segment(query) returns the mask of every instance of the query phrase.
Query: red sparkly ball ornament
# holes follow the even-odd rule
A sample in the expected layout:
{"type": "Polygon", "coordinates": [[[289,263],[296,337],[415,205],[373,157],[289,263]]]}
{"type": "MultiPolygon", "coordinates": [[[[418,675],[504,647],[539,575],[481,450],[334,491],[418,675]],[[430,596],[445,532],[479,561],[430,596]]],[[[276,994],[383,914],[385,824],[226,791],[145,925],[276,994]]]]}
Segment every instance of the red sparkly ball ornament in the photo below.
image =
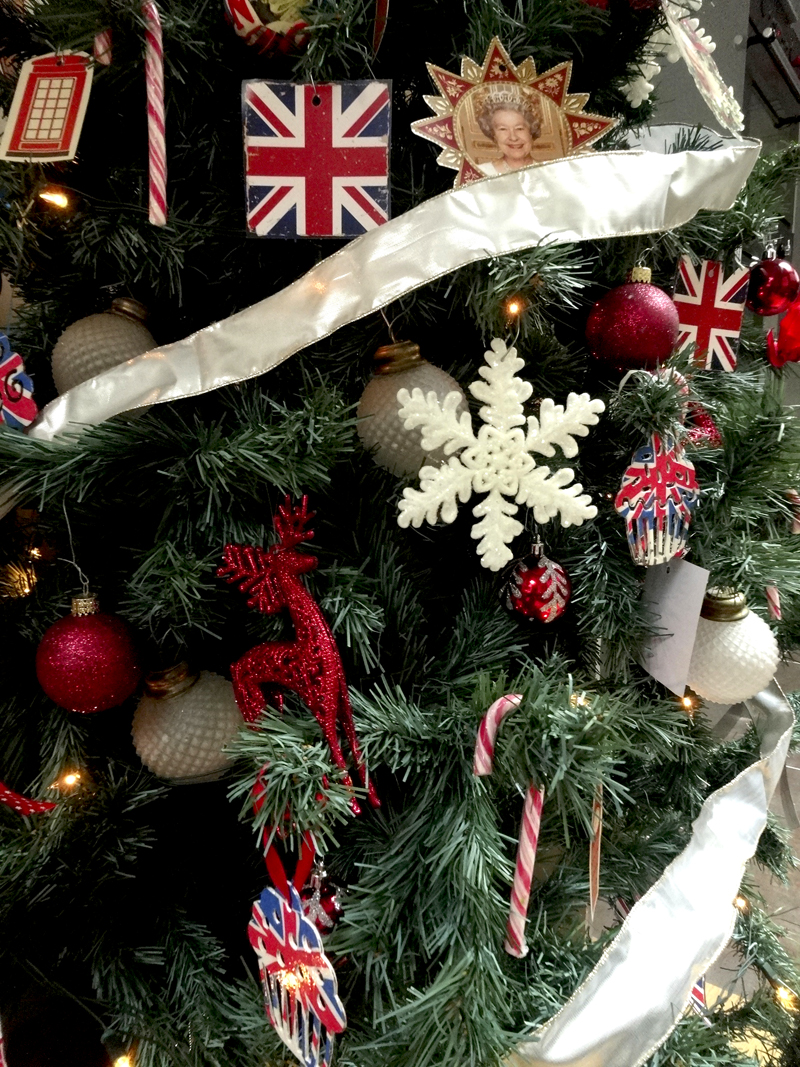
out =
{"type": "Polygon", "coordinates": [[[506,605],[508,609],[530,620],[546,623],[553,622],[565,612],[571,597],[571,582],[563,567],[545,556],[542,545],[538,543],[532,547],[531,554],[515,566],[508,583],[506,595],[506,605]]]}
{"type": "Polygon", "coordinates": [[[135,691],[142,672],[129,628],[119,617],[99,611],[98,598],[90,593],[72,598],[72,614],[53,624],[42,637],[36,656],[36,671],[39,682],[45,692],[54,702],[68,710],[83,713],[101,711],[119,705],[135,691]]]}
{"type": "Polygon", "coordinates": [[[667,293],[650,283],[651,272],[648,268],[634,267],[631,272],[629,282],[610,291],[594,306],[587,321],[586,338],[592,355],[620,370],[654,368],[668,359],[676,345],[679,333],[679,318],[676,306],[667,293]]]}
{"type": "Polygon", "coordinates": [[[788,261],[768,252],[763,259],[752,267],[746,301],[747,308],[756,314],[763,316],[779,315],[786,311],[800,293],[800,276],[792,265],[788,261]]]}

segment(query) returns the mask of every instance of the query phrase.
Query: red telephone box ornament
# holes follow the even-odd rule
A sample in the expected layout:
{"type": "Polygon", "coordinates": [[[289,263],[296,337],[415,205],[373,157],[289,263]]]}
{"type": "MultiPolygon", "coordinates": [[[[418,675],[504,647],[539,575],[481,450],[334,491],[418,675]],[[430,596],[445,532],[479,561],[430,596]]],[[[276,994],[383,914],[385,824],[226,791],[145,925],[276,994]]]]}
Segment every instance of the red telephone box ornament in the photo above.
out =
{"type": "Polygon", "coordinates": [[[40,161],[73,159],[76,151],[90,92],[92,73],[89,56],[85,53],[62,52],[43,55],[27,61],[22,65],[7,123],[0,145],[0,158],[19,161],[35,160],[40,161]]]}

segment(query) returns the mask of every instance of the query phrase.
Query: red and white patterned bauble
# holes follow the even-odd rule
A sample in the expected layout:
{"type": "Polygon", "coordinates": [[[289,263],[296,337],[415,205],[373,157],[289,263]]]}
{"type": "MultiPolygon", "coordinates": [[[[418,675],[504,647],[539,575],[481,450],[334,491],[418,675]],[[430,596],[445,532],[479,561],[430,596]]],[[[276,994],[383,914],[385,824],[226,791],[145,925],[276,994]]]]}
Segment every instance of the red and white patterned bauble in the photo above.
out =
{"type": "Polygon", "coordinates": [[[800,276],[791,263],[784,259],[768,254],[752,267],[746,302],[747,308],[756,314],[763,316],[779,315],[786,311],[800,293],[800,276]]]}
{"type": "Polygon", "coordinates": [[[647,268],[636,267],[631,271],[630,282],[609,291],[593,308],[587,321],[586,338],[592,355],[619,370],[648,368],[653,369],[667,360],[672,353],[679,337],[679,315],[675,304],[668,294],[650,283],[651,271],[647,268]]]}
{"type": "Polygon", "coordinates": [[[505,602],[508,609],[529,620],[544,623],[554,622],[565,612],[571,597],[571,582],[564,568],[544,555],[543,546],[538,544],[533,547],[531,554],[516,564],[507,585],[505,602]]]}
{"type": "Polygon", "coordinates": [[[126,623],[116,616],[100,612],[98,598],[90,593],[72,598],[72,614],[56,622],[44,634],[36,654],[36,671],[39,682],[45,692],[54,702],[68,710],[83,713],[95,712],[118,706],[135,691],[142,673],[131,633],[126,623]]]}

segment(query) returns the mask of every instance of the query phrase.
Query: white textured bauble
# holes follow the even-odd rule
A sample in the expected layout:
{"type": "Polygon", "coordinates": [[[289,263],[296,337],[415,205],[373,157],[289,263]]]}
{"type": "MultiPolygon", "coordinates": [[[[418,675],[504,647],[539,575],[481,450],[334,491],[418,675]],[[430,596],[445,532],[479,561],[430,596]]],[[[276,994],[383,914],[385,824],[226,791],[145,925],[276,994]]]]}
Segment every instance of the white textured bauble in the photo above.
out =
{"type": "MultiPolygon", "coordinates": [[[[734,704],[750,698],[767,686],[774,676],[779,662],[779,649],[775,638],[768,624],[745,608],[746,615],[724,622],[725,609],[723,604],[723,621],[701,616],[699,623],[689,671],[688,684],[698,695],[711,702],[722,704],[734,704]]],[[[708,595],[704,604],[704,616],[714,613],[714,607],[707,611],[708,595]]]]}
{"type": "Polygon", "coordinates": [[[156,342],[145,325],[146,310],[139,302],[129,298],[116,298],[110,310],[80,319],[65,329],[56,343],[52,357],[52,372],[57,391],[61,393],[107,370],[156,347],[156,342]]]}
{"type": "Polygon", "coordinates": [[[154,774],[174,784],[187,784],[216,780],[227,770],[232,760],[222,749],[233,741],[244,721],[235,700],[231,683],[219,675],[202,671],[198,677],[184,673],[185,684],[179,679],[164,687],[162,695],[152,695],[160,690],[148,679],[146,694],[141,700],[134,715],[132,732],[135,748],[142,761],[154,774]]]}
{"type": "Polygon", "coordinates": [[[466,410],[466,401],[459,385],[450,375],[420,357],[418,346],[411,342],[401,342],[378,349],[375,355],[376,373],[364,390],[357,411],[359,436],[365,448],[371,452],[376,463],[399,476],[415,476],[426,462],[437,467],[445,458],[443,451],[427,452],[421,448],[419,431],[405,429],[399,415],[398,391],[402,388],[412,390],[417,387],[426,394],[432,390],[441,401],[450,392],[458,392],[462,398],[458,411],[466,410]]]}

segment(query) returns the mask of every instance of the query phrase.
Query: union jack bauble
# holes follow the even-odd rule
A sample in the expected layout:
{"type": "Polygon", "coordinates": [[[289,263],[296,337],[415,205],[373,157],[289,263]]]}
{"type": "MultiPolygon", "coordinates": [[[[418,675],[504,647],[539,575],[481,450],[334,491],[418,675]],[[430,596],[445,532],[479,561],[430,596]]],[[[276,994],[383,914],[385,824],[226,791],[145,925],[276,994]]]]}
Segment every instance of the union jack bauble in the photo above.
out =
{"type": "Polygon", "coordinates": [[[22,358],[11,350],[8,338],[0,332],[0,421],[13,428],[22,430],[33,422],[38,413],[38,408],[33,398],[33,383],[26,373],[22,358]]]}
{"type": "Polygon", "coordinates": [[[273,887],[266,887],[255,903],[248,931],[250,942],[257,954],[268,1019],[283,1042],[305,1067],[329,1067],[332,1058],[334,1035],[346,1029],[345,1009],[338,995],[336,975],[322,945],[320,933],[315,924],[306,916],[296,887],[289,881],[287,887],[288,897],[273,887]]]}
{"type": "Polygon", "coordinates": [[[637,450],[623,477],[622,485],[615,501],[616,510],[625,518],[629,546],[634,562],[641,565],[653,566],[685,554],[689,526],[699,495],[694,466],[673,438],[654,433],[648,443],[637,450]]]}

